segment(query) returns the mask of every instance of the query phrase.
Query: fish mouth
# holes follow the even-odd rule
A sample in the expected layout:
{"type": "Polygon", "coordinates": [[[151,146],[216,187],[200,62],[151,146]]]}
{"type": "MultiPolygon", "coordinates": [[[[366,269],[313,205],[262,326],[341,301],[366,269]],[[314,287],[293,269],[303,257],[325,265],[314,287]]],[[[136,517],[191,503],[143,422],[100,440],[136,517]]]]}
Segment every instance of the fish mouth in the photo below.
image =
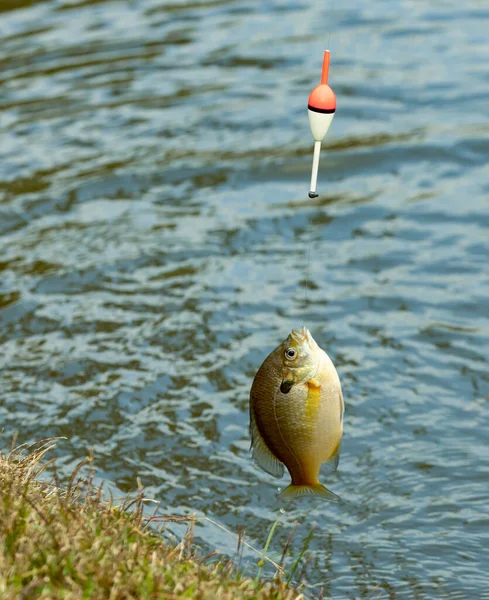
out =
{"type": "Polygon", "coordinates": [[[285,380],[281,383],[280,388],[281,393],[286,394],[288,394],[293,386],[294,385],[294,381],[290,380],[285,380]]]}
{"type": "Polygon", "coordinates": [[[299,344],[302,344],[309,341],[311,338],[311,334],[305,326],[300,329],[293,329],[289,336],[291,340],[299,344]]]}

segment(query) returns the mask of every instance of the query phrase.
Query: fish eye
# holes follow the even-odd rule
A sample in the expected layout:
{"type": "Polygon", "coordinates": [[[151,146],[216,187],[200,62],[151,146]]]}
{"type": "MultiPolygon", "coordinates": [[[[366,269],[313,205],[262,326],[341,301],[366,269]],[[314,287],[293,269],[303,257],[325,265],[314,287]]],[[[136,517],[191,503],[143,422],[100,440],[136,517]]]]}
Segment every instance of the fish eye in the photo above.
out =
{"type": "Polygon", "coordinates": [[[292,360],[296,358],[297,356],[297,350],[293,348],[288,348],[287,350],[286,348],[285,354],[286,358],[292,360]]]}

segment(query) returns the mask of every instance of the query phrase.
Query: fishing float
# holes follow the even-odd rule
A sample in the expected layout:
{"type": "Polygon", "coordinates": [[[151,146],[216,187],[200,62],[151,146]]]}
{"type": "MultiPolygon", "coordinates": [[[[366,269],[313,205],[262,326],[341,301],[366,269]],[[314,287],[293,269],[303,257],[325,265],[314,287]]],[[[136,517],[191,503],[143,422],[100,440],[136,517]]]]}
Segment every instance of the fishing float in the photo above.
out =
{"type": "Polygon", "coordinates": [[[317,182],[321,145],[322,141],[326,135],[331,124],[336,110],[336,95],[328,84],[328,79],[330,63],[330,51],[325,49],[323,60],[321,79],[320,85],[314,88],[309,96],[308,103],[308,117],[311,130],[314,141],[314,149],[311,178],[309,197],[314,198],[318,197],[317,190],[317,182]]]}

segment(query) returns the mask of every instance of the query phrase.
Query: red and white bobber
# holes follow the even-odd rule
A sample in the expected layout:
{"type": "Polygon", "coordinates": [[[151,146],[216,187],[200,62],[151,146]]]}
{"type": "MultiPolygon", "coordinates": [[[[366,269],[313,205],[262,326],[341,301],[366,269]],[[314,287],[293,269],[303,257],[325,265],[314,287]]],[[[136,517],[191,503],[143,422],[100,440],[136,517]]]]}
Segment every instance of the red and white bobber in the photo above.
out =
{"type": "Polygon", "coordinates": [[[322,140],[324,139],[333,119],[336,108],[336,97],[332,89],[328,84],[328,78],[330,62],[330,51],[325,49],[322,70],[321,83],[311,93],[308,100],[308,116],[312,134],[315,141],[310,190],[309,195],[310,198],[316,198],[318,195],[316,191],[319,161],[322,140]]]}

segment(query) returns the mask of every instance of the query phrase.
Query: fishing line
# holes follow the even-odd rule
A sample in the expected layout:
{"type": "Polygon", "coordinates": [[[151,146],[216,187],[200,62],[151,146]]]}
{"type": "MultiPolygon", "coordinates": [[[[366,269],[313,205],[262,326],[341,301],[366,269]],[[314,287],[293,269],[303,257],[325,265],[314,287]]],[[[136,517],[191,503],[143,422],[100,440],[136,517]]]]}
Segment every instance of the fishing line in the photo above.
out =
{"type": "MultiPolygon", "coordinates": [[[[308,296],[310,277],[310,268],[311,250],[313,239],[313,215],[308,215],[308,223],[307,227],[309,231],[309,234],[306,233],[306,242],[307,247],[306,254],[306,262],[305,277],[304,288],[305,286],[304,295],[304,307],[303,324],[305,327],[305,324],[308,306],[308,296]]],[[[332,25],[328,31],[328,50],[330,47],[331,41],[332,25]]],[[[332,15],[334,8],[334,0],[331,0],[330,5],[330,15],[332,15]]]]}
{"type": "Polygon", "coordinates": [[[311,250],[313,238],[313,219],[310,214],[308,217],[308,225],[306,231],[306,243],[307,247],[306,254],[305,284],[304,299],[304,305],[303,326],[305,326],[306,317],[308,305],[308,296],[310,273],[310,262],[311,250]]]}
{"type": "MultiPolygon", "coordinates": [[[[331,27],[328,32],[328,49],[331,49],[331,41],[332,27],[331,27]]],[[[334,0],[331,0],[330,9],[330,15],[332,15],[334,11],[334,0]]]]}

